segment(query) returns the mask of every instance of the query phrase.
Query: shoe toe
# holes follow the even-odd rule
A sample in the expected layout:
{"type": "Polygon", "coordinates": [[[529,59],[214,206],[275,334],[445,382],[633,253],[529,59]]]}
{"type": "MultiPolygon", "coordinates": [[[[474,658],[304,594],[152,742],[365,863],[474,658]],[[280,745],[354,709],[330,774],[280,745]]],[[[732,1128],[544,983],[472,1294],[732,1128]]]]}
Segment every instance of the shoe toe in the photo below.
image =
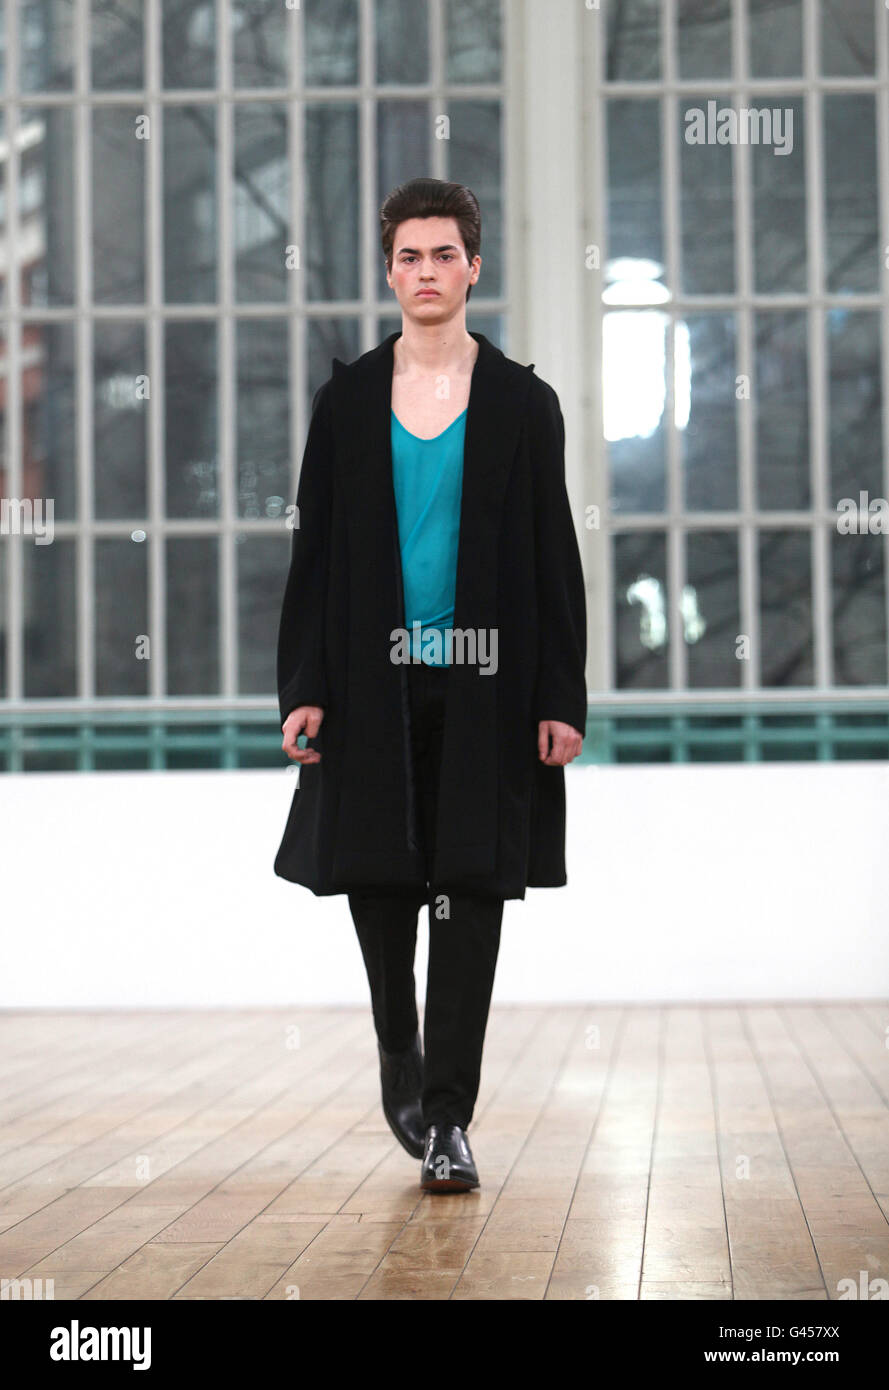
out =
{"type": "Polygon", "coordinates": [[[421,1176],[421,1186],[424,1190],[435,1192],[465,1191],[480,1185],[478,1175],[470,1148],[464,1132],[459,1126],[451,1125],[441,1127],[433,1125],[427,1129],[421,1176]]]}

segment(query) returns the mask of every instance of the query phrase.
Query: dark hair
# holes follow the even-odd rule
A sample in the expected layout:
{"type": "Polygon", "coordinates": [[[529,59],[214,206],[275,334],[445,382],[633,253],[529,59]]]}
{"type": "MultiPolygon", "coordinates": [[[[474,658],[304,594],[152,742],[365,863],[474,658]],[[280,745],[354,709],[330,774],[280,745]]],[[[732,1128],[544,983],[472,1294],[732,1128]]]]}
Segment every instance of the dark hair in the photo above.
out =
{"type": "MultiPolygon", "coordinates": [[[[481,213],[477,199],[469,188],[461,184],[430,178],[417,178],[395,188],[385,199],[380,210],[380,221],[382,245],[387,267],[391,273],[396,229],[401,223],[413,218],[450,217],[456,219],[469,263],[480,252],[481,238],[481,213]]],[[[466,298],[467,302],[472,292],[472,285],[468,285],[466,298]]]]}

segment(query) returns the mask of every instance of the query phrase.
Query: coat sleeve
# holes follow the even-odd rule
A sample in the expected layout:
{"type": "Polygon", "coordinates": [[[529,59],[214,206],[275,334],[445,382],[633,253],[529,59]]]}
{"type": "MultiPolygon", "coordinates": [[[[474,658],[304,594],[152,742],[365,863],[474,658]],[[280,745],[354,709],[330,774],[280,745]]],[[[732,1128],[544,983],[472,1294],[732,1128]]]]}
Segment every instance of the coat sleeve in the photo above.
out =
{"type": "Polygon", "coordinates": [[[583,570],[565,482],[565,428],[558,397],[551,386],[535,377],[530,410],[530,442],[534,497],[535,566],[537,587],[539,632],[536,685],[533,705],[535,721],[556,720],[570,725],[584,735],[587,715],[586,663],[586,608],[583,570]]]}
{"type": "Polygon", "coordinates": [[[324,644],[325,618],[332,494],[332,438],[329,380],[316,393],[299,477],[295,523],[292,535],[290,564],[280,619],[277,649],[277,681],[280,716],[282,727],[290,712],[301,705],[327,706],[328,698],[324,644]]]}

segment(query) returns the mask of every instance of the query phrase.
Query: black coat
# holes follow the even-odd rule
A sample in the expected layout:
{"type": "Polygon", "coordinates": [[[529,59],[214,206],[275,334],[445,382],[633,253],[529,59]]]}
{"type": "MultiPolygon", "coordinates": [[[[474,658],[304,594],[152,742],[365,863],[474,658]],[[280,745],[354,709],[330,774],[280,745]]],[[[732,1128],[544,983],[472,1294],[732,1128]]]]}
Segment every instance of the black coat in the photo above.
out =
{"type": "MultiPolygon", "coordinates": [[[[490,896],[524,899],[526,887],[558,887],[566,884],[564,768],[543,766],[537,752],[538,720],[560,720],[584,733],[587,709],[585,592],[581,563],[564,478],[564,425],[556,393],[533,370],[510,359],[483,335],[472,333],[479,345],[467,408],[454,628],[498,629],[497,674],[482,674],[477,665],[452,664],[449,675],[436,829],[435,886],[490,896]]],[[[333,358],[333,374],[316,393],[297,493],[298,510],[278,641],[278,686],[281,721],[298,705],[320,705],[326,712],[316,740],[321,762],[302,766],[274,872],[323,896],[374,885],[424,887],[425,875],[411,758],[407,669],[391,660],[393,629],[405,627],[401,567],[390,441],[394,334],[349,365],[333,358]]]]}

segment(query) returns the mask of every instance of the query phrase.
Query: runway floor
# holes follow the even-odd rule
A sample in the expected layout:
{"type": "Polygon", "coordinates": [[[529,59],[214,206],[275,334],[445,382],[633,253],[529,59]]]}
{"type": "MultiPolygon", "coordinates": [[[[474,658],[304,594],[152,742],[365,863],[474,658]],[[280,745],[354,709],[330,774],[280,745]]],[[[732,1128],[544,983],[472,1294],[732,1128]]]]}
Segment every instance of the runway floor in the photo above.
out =
{"type": "Polygon", "coordinates": [[[380,1110],[378,1064],[369,1008],[96,1013],[6,1012],[0,1016],[0,1275],[52,1282],[55,1299],[386,1299],[831,1300],[889,1275],[889,1000],[832,1004],[494,1006],[490,1017],[481,1091],[469,1135],[482,1183],[474,1193],[430,1196],[419,1189],[419,1165],[396,1144],[380,1110]]]}

